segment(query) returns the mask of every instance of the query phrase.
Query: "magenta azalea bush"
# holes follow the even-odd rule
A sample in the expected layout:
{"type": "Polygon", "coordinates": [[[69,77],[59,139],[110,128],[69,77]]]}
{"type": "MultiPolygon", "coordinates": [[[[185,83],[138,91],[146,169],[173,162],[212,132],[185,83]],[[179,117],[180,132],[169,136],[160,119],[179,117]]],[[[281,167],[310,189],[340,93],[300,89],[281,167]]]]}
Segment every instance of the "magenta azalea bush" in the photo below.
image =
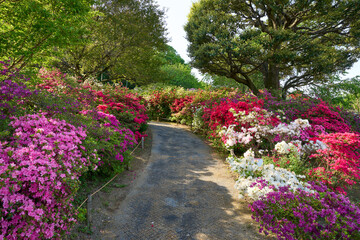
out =
{"type": "Polygon", "coordinates": [[[75,220],[72,202],[75,192],[79,185],[79,176],[90,167],[95,167],[98,160],[96,153],[89,153],[85,158],[81,152],[85,150],[81,143],[86,137],[85,129],[75,127],[63,121],[47,118],[42,114],[34,114],[12,119],[11,125],[13,134],[10,142],[0,142],[0,224],[1,228],[0,239],[43,239],[58,238],[65,232],[69,231],[70,227],[75,220]]]}
{"type": "Polygon", "coordinates": [[[89,117],[95,121],[97,125],[87,126],[88,131],[92,133],[92,136],[87,137],[84,142],[88,149],[96,149],[100,159],[96,173],[103,176],[110,176],[114,173],[121,173],[128,164],[130,159],[127,155],[127,151],[136,145],[135,134],[130,129],[124,128],[114,115],[109,114],[99,111],[94,110],[92,111],[85,110],[80,113],[89,117]]]}
{"type": "MultiPolygon", "coordinates": [[[[276,191],[271,192],[249,205],[253,213],[253,218],[261,224],[260,232],[267,234],[269,231],[275,234],[280,239],[294,240],[297,239],[360,239],[360,209],[359,205],[352,204],[348,198],[341,194],[337,194],[328,190],[325,185],[309,182],[312,188],[313,192],[307,192],[300,189],[295,192],[291,191],[287,186],[281,187],[276,191]]],[[[263,187],[268,186],[264,181],[257,183],[263,187]]]]}

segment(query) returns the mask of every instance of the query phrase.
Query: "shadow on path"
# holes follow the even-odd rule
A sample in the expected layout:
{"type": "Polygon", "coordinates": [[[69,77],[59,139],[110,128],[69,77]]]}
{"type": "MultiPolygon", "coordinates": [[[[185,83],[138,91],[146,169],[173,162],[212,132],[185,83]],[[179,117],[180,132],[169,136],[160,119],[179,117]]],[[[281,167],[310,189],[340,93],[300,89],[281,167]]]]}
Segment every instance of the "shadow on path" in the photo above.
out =
{"type": "Polygon", "coordinates": [[[200,139],[193,134],[183,129],[164,123],[150,123],[153,135],[153,145],[149,164],[133,189],[113,215],[110,229],[117,229],[117,231],[103,231],[100,239],[144,240],[196,239],[200,240],[211,239],[266,239],[264,235],[260,235],[251,224],[250,212],[236,199],[237,191],[233,188],[235,183],[225,165],[222,161],[211,156],[211,149],[200,139]]]}

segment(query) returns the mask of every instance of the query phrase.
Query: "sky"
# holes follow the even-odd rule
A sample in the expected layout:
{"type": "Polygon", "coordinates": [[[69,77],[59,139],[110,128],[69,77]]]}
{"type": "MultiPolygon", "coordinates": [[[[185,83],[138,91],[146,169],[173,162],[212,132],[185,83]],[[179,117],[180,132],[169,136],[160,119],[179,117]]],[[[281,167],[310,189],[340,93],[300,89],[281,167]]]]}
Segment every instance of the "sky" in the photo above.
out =
{"type": "MultiPolygon", "coordinates": [[[[188,42],[186,39],[186,34],[184,30],[184,26],[187,21],[187,16],[189,13],[193,2],[197,2],[197,0],[157,0],[158,3],[161,9],[167,9],[166,14],[167,17],[166,20],[168,32],[168,37],[170,40],[169,45],[175,48],[175,49],[186,62],[191,61],[187,54],[187,48],[188,42]]],[[[341,76],[342,79],[351,78],[360,75],[360,61],[353,65],[353,67],[349,70],[347,75],[341,76]]],[[[202,77],[198,71],[194,70],[194,74],[201,79],[202,77]]]]}

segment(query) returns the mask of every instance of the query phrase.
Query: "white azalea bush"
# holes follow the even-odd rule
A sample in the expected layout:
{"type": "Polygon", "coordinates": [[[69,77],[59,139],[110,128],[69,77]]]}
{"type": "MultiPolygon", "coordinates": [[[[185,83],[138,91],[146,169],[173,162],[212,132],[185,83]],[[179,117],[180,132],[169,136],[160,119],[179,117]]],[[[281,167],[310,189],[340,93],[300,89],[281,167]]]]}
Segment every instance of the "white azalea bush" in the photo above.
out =
{"type": "Polygon", "coordinates": [[[272,113],[267,111],[264,109],[254,109],[257,111],[253,111],[247,114],[245,111],[235,112],[235,109],[229,109],[236,119],[236,123],[222,129],[219,133],[225,145],[228,150],[233,149],[237,145],[247,145],[253,148],[257,148],[264,140],[268,136],[270,132],[273,127],[271,123],[266,120],[271,119],[277,119],[279,122],[278,116],[276,116],[272,113]]]}
{"type": "Polygon", "coordinates": [[[249,149],[242,158],[238,158],[234,156],[229,156],[226,161],[230,164],[231,170],[239,174],[239,177],[235,185],[236,189],[240,191],[239,197],[242,198],[245,194],[254,200],[258,200],[260,196],[264,196],[268,193],[278,189],[280,187],[289,186],[290,190],[296,191],[299,189],[310,192],[310,185],[302,181],[301,179],[305,179],[305,176],[296,174],[286,169],[274,166],[274,164],[264,164],[263,160],[255,158],[253,150],[249,149]],[[264,187],[258,184],[256,184],[260,181],[266,181],[268,184],[264,187]]]}
{"type": "Polygon", "coordinates": [[[287,139],[295,137],[298,137],[302,135],[303,131],[311,127],[308,120],[306,119],[300,119],[300,118],[293,121],[288,124],[284,123],[281,123],[269,131],[271,134],[276,135],[281,139],[287,139]]]}
{"type": "MultiPolygon", "coordinates": [[[[278,143],[275,145],[275,151],[280,154],[293,154],[298,155],[300,151],[296,145],[291,142],[289,143],[285,143],[287,142],[283,141],[278,143]]],[[[301,143],[297,143],[299,144],[301,143]]],[[[298,145],[300,146],[302,145],[298,145]]]]}
{"type": "MultiPolygon", "coordinates": [[[[280,122],[280,117],[263,109],[246,114],[244,111],[236,112],[232,108],[230,111],[236,119],[236,124],[233,124],[227,127],[223,127],[219,133],[226,149],[229,150],[240,148],[242,147],[251,148],[258,154],[263,154],[274,148],[277,142],[281,142],[277,150],[284,150],[289,151],[289,147],[291,152],[296,151],[300,154],[301,149],[299,149],[304,143],[309,142],[307,133],[312,127],[307,119],[297,119],[289,123],[275,123],[277,118],[280,122]],[[290,143],[285,146],[285,145],[288,141],[290,143]]],[[[309,150],[311,146],[307,146],[309,150]]]]}

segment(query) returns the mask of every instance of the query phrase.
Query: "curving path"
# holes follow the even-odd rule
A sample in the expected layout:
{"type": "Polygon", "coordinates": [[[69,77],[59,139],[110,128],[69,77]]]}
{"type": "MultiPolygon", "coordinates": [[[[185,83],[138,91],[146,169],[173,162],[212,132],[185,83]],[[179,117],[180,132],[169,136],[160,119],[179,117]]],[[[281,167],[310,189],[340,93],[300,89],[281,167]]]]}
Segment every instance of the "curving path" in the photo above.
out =
{"type": "Polygon", "coordinates": [[[143,174],[137,181],[132,190],[113,215],[110,229],[117,229],[102,233],[101,239],[144,240],[197,239],[201,240],[210,239],[265,239],[263,235],[258,234],[251,223],[249,212],[236,198],[237,193],[234,187],[234,181],[229,171],[224,163],[211,153],[211,149],[199,138],[185,129],[169,124],[152,122],[150,126],[153,134],[153,143],[150,161],[143,174]]]}

